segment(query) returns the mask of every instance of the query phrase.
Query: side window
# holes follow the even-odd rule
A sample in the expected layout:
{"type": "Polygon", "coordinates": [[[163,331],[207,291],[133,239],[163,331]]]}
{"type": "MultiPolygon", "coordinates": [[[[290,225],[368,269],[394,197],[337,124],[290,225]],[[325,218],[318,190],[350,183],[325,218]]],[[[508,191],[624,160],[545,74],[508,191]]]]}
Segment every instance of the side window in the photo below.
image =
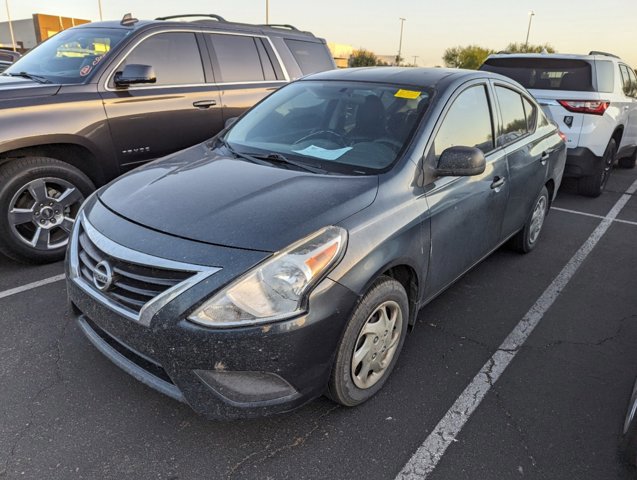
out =
{"type": "Polygon", "coordinates": [[[502,130],[498,139],[499,146],[505,145],[513,142],[528,132],[528,126],[522,96],[514,91],[504,87],[496,86],[495,88],[502,117],[502,130]]]}
{"type": "Polygon", "coordinates": [[[534,132],[536,128],[537,120],[537,107],[533,104],[526,98],[522,97],[523,101],[524,110],[526,117],[527,132],[534,132]]]}
{"type": "Polygon", "coordinates": [[[219,71],[217,76],[217,80],[224,83],[237,82],[264,81],[265,79],[264,70],[262,66],[255,38],[250,36],[218,34],[211,34],[212,44],[217,58],[219,71]]]}
{"type": "Polygon", "coordinates": [[[482,84],[467,89],[458,96],[448,111],[434,140],[433,151],[437,162],[444,151],[452,146],[467,146],[479,148],[486,154],[494,149],[492,122],[486,89],[482,84]]]}
{"type": "Polygon", "coordinates": [[[631,96],[633,97],[637,97],[637,77],[634,71],[630,67],[628,70],[631,86],[631,96]]]}
{"type": "MultiPolygon", "coordinates": [[[[162,86],[171,85],[197,84],[205,83],[203,67],[198,45],[194,33],[182,32],[168,32],[152,36],[140,43],[126,58],[125,64],[138,64],[149,65],[153,67],[157,78],[156,85],[162,86]]],[[[124,69],[124,63],[119,69],[124,69]]]]}
{"type": "Polygon", "coordinates": [[[327,70],[333,69],[334,65],[326,45],[322,43],[298,40],[286,39],[284,40],[302,71],[304,75],[327,70]]]}
{"type": "Polygon", "coordinates": [[[624,94],[633,98],[636,94],[637,86],[635,80],[635,75],[633,71],[625,65],[620,65],[620,69],[621,73],[623,90],[624,94]]]}

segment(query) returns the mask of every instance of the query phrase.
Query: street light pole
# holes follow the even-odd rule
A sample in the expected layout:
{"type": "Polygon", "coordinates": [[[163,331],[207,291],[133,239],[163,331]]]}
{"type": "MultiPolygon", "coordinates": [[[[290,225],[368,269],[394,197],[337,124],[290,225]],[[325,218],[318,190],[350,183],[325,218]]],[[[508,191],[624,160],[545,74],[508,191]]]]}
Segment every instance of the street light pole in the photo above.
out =
{"type": "Polygon", "coordinates": [[[402,48],[403,30],[404,25],[404,21],[406,21],[406,19],[401,17],[399,19],[401,23],[399,44],[398,55],[396,61],[397,66],[400,66],[402,48]]]}
{"type": "Polygon", "coordinates": [[[266,25],[269,24],[269,0],[266,0],[266,10],[265,15],[266,13],[266,25]]]}
{"type": "Polygon", "coordinates": [[[413,64],[415,68],[417,66],[416,63],[417,58],[419,58],[419,56],[414,56],[414,58],[413,56],[414,60],[413,64]]]}
{"type": "Polygon", "coordinates": [[[101,0],[98,0],[99,17],[100,21],[103,21],[102,9],[101,0]]]}
{"type": "Polygon", "coordinates": [[[529,48],[528,47],[529,38],[531,27],[532,19],[535,14],[533,10],[529,11],[529,20],[526,38],[525,45],[525,49],[529,48]]]}
{"type": "Polygon", "coordinates": [[[13,29],[8,0],[5,0],[6,10],[8,19],[8,23],[10,32],[11,39],[13,51],[17,51],[15,38],[13,29]]]}

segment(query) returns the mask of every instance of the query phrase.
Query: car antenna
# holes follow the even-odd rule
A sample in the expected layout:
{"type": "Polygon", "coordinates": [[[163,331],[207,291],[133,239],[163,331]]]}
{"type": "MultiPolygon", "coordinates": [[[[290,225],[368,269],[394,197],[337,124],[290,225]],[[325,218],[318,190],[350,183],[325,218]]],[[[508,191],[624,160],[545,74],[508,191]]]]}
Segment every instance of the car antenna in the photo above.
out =
{"type": "Polygon", "coordinates": [[[131,26],[140,21],[136,18],[132,17],[131,13],[126,13],[123,17],[120,23],[123,26],[131,26]]]}

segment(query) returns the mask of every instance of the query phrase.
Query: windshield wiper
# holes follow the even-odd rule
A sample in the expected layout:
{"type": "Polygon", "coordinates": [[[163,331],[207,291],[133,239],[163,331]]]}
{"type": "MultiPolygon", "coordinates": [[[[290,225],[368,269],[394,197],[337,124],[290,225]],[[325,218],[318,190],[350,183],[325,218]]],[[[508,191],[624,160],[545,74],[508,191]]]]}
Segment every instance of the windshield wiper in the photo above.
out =
{"type": "Polygon", "coordinates": [[[272,152],[266,155],[258,155],[254,158],[263,159],[272,162],[276,163],[280,163],[292,165],[304,170],[314,173],[318,173],[323,174],[328,172],[323,169],[292,160],[279,153],[272,152]]]}
{"type": "Polygon", "coordinates": [[[248,160],[254,163],[266,166],[270,166],[272,163],[252,156],[247,154],[236,151],[233,147],[231,147],[227,141],[222,137],[218,137],[218,141],[234,156],[248,160]]]}
{"type": "Polygon", "coordinates": [[[48,83],[53,83],[45,77],[34,74],[31,74],[27,72],[21,71],[23,72],[13,73],[14,72],[8,73],[4,73],[4,75],[8,75],[14,77],[21,77],[37,81],[39,83],[45,84],[48,83]]]}

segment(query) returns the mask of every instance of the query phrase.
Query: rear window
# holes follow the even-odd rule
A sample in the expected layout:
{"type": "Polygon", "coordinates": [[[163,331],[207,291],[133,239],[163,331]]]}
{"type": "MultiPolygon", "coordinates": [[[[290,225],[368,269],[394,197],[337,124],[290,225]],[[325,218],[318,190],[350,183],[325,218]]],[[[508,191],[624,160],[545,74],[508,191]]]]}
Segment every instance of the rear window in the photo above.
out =
{"type": "Polygon", "coordinates": [[[594,91],[592,83],[592,71],[591,66],[588,62],[579,60],[540,58],[493,58],[486,61],[480,68],[482,70],[501,74],[515,80],[526,88],[533,89],[579,91],[594,91]]]}
{"type": "Polygon", "coordinates": [[[295,59],[304,74],[309,74],[333,69],[334,67],[332,59],[327,48],[323,43],[302,41],[300,40],[285,39],[285,42],[295,59]]]}

